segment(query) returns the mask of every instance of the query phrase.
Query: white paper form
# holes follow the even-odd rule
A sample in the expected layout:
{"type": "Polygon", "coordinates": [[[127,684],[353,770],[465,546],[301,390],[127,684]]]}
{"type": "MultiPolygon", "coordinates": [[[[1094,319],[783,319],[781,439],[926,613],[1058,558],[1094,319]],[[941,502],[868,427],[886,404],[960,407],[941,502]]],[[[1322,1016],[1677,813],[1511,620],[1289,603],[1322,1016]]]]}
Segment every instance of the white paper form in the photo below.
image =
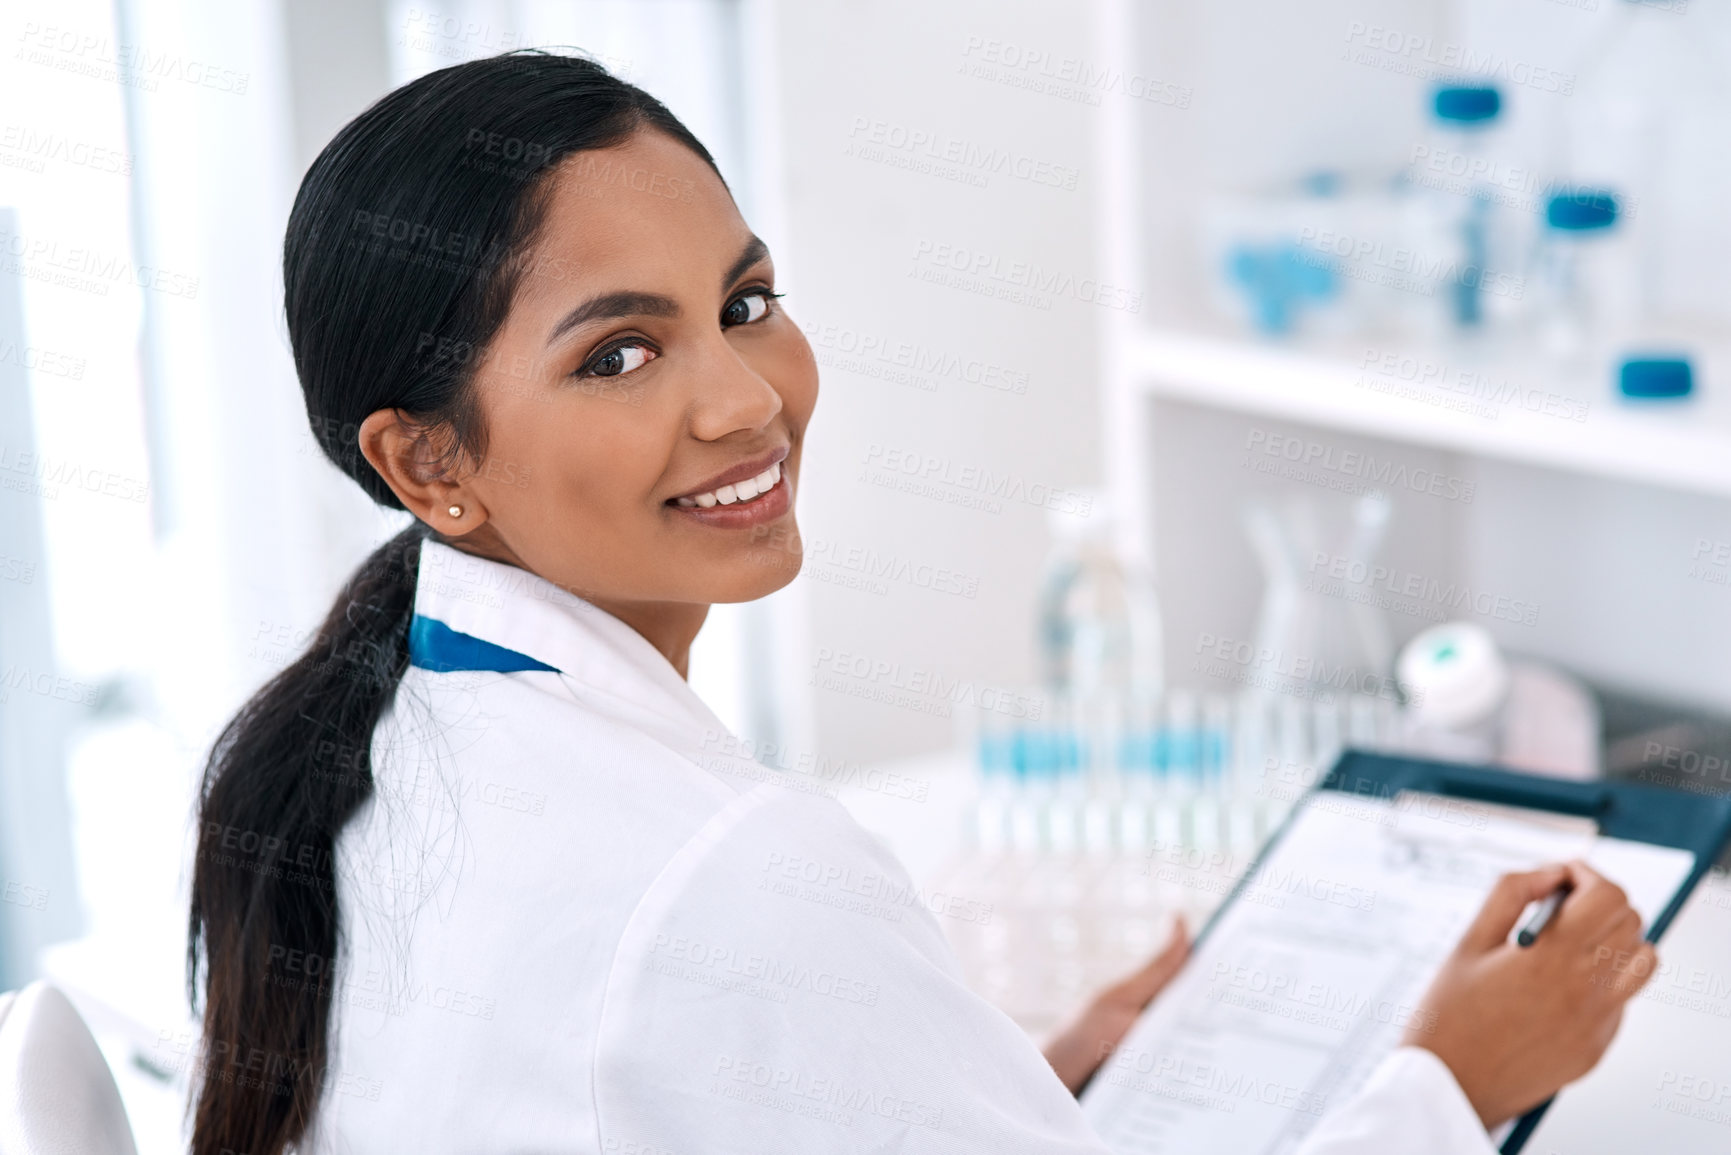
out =
{"type": "Polygon", "coordinates": [[[1107,1061],[1083,1097],[1083,1110],[1109,1147],[1126,1155],[1209,1152],[1272,1155],[1293,1151],[1323,1112],[1351,1096],[1418,1017],[1420,998],[1501,874],[1573,857],[1584,858],[1621,885],[1649,924],[1694,868],[1692,853],[1600,837],[1590,830],[1513,817],[1516,812],[1435,795],[1407,794],[1388,799],[1322,792],[1311,797],[1181,973],[1107,1061]]]}

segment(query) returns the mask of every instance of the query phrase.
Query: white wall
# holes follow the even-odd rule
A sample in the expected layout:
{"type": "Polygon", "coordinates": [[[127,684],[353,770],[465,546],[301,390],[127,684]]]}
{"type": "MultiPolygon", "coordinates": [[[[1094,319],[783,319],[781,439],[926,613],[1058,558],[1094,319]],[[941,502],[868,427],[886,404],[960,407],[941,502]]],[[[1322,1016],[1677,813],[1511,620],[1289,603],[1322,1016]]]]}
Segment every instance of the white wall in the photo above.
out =
{"type": "Polygon", "coordinates": [[[1473,581],[1486,587],[1535,590],[1544,603],[1534,630],[1498,630],[1501,642],[1552,658],[1607,684],[1720,710],[1731,708],[1731,588],[1702,579],[1701,571],[1723,575],[1724,568],[1695,561],[1700,544],[1731,542],[1731,503],[1706,497],[1486,461],[1480,468],[1483,496],[1466,525],[1466,553],[1473,581]]]}
{"type": "Polygon", "coordinates": [[[813,336],[824,388],[806,451],[799,511],[808,551],[809,631],[798,656],[815,675],[820,655],[847,655],[879,670],[859,677],[833,673],[811,689],[818,755],[875,758],[945,745],[957,722],[932,712],[984,685],[1020,687],[1032,678],[1035,591],[1048,540],[1046,511],[1014,497],[984,509],[967,508],[975,470],[988,471],[1025,494],[1098,483],[1097,307],[1054,291],[1022,304],[918,279],[936,246],[956,246],[1000,263],[1029,262],[1078,282],[1095,275],[1095,103],[1023,87],[1040,71],[1001,62],[1043,52],[1051,63],[1093,58],[1091,6],[976,2],[934,5],[904,1],[866,5],[827,1],[777,7],[788,234],[797,281],[785,304],[813,336]],[[941,159],[946,147],[963,156],[1006,150],[1016,163],[1045,163],[1047,176],[1073,168],[1074,188],[1044,186],[1006,171],[989,172],[983,187],[902,166],[941,159]],[[938,592],[901,579],[853,590],[850,551],[871,552],[883,563],[951,570],[975,595],[938,592]],[[906,345],[944,364],[977,362],[1026,387],[1023,393],[967,382],[959,372],[914,372],[914,384],[895,380],[894,349],[906,345]],[[959,483],[937,484],[924,496],[873,485],[870,471],[899,451],[959,483]],[[900,144],[904,134],[925,133],[939,156],[900,144]],[[877,340],[888,353],[848,354],[855,340],[877,340]],[[859,155],[881,121],[884,152],[859,155]],[[926,693],[933,679],[958,679],[963,688],[926,693]],[[868,699],[911,686],[899,705],[868,699]]]}

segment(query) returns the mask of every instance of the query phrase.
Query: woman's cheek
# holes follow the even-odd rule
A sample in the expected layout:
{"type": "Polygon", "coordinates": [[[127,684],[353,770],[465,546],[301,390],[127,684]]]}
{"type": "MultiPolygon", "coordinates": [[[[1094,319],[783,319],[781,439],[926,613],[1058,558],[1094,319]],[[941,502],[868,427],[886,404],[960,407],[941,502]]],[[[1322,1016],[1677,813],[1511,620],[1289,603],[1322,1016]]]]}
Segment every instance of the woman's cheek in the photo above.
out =
{"type": "Polygon", "coordinates": [[[790,333],[789,346],[782,355],[776,368],[776,376],[770,378],[781,395],[790,420],[801,430],[814,408],[819,390],[819,373],[815,356],[803,332],[789,320],[787,326],[790,333]]]}

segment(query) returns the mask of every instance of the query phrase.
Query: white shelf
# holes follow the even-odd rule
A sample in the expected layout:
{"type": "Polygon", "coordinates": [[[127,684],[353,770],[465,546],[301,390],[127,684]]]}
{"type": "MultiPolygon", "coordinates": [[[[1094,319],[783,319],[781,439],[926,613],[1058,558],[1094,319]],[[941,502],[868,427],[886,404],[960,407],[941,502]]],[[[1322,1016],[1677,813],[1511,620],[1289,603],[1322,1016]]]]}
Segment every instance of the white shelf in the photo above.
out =
{"type": "MultiPolygon", "coordinates": [[[[1397,394],[1366,386],[1368,381],[1405,388],[1413,384],[1365,367],[1349,351],[1331,355],[1159,331],[1143,331],[1131,339],[1129,365],[1136,387],[1153,396],[1467,453],[1721,497],[1731,497],[1731,424],[1712,395],[1675,402],[1632,403],[1612,397],[1608,388],[1593,396],[1544,377],[1529,366],[1501,374],[1494,368],[1477,369],[1493,381],[1520,381],[1521,395],[1534,404],[1547,392],[1571,400],[1553,405],[1553,413],[1533,412],[1510,400],[1489,416],[1448,408],[1438,402],[1470,400],[1465,394],[1420,385],[1397,394]],[[1557,412],[1579,413],[1585,403],[1585,420],[1574,420],[1557,412]]],[[[1429,360],[1442,365],[1449,358],[1439,355],[1429,360]]]]}

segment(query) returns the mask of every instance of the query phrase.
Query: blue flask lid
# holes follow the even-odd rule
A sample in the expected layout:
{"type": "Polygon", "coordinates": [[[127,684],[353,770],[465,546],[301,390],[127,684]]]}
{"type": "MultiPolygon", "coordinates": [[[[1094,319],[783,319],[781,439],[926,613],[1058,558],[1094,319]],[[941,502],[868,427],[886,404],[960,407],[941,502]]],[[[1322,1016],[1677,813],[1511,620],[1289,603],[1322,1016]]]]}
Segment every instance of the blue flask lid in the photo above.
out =
{"type": "Polygon", "coordinates": [[[1437,119],[1456,124],[1480,124],[1493,120],[1499,115],[1501,107],[1500,91],[1495,86],[1479,85],[1442,85],[1435,91],[1433,102],[1433,112],[1437,119]]]}
{"type": "Polygon", "coordinates": [[[1619,217],[1619,209],[1616,197],[1610,190],[1579,188],[1571,191],[1556,193],[1549,198],[1546,208],[1546,222],[1552,228],[1565,231],[1592,231],[1611,227],[1619,217]]]}
{"type": "Polygon", "coordinates": [[[1686,357],[1630,357],[1622,362],[1619,371],[1619,389],[1623,395],[1632,398],[1677,398],[1689,396],[1693,390],[1692,365],[1686,357]]]}

